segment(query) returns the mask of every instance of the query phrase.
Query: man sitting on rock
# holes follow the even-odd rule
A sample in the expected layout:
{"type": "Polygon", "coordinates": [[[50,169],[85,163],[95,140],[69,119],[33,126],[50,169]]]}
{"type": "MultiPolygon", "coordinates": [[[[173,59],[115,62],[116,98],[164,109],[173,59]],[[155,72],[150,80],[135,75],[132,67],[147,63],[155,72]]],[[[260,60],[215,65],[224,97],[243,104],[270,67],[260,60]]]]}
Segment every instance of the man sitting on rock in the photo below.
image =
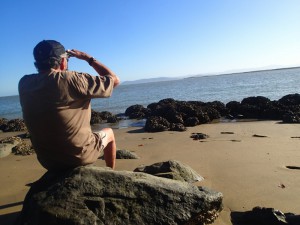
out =
{"type": "Polygon", "coordinates": [[[109,128],[105,128],[98,132],[92,132],[90,124],[91,114],[91,106],[90,102],[92,98],[101,98],[110,97],[114,88],[120,83],[119,78],[108,68],[97,60],[86,53],[76,50],[65,50],[64,46],[58,42],[53,40],[44,40],[37,44],[33,51],[36,66],[38,73],[24,76],[19,83],[19,94],[25,123],[31,136],[31,140],[39,161],[44,168],[56,171],[94,163],[98,158],[104,154],[104,158],[107,166],[114,168],[115,166],[116,145],[113,131],[109,128]],[[68,71],[68,60],[70,56],[86,61],[99,75],[93,76],[89,74],[72,71],[68,71]]]}

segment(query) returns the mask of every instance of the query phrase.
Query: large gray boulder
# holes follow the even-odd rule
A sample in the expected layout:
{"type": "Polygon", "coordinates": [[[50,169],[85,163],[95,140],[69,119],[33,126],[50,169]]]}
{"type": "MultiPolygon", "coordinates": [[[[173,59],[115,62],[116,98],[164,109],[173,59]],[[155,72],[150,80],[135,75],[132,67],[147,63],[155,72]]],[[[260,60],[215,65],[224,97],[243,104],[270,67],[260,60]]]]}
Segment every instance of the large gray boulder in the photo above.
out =
{"type": "Polygon", "coordinates": [[[205,179],[201,176],[189,166],[175,160],[168,160],[170,161],[161,162],[153,164],[148,166],[142,165],[138,167],[133,171],[136,172],[142,172],[150,174],[155,176],[167,178],[175,180],[183,181],[191,183],[204,180],[205,179]]]}
{"type": "Polygon", "coordinates": [[[0,143],[0,158],[6,157],[7,156],[12,153],[12,148],[16,146],[15,145],[8,143],[0,143]]]}
{"type": "Polygon", "coordinates": [[[163,178],[153,176],[148,174],[125,171],[115,171],[105,168],[88,166],[86,167],[79,167],[60,175],[52,174],[48,172],[38,181],[34,183],[25,199],[22,212],[17,224],[44,225],[56,225],[66,224],[71,225],[130,224],[135,224],[140,225],[147,224],[207,224],[211,223],[215,220],[222,208],[222,194],[202,187],[198,187],[189,183],[163,178]]]}

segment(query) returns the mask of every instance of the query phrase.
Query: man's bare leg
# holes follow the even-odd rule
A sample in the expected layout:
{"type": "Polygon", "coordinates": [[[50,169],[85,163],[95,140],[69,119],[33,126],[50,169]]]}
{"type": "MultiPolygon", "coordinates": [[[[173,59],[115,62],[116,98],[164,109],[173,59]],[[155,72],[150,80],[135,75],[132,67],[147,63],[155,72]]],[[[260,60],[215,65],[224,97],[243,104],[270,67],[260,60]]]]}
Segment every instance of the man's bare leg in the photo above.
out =
{"type": "Polygon", "coordinates": [[[103,128],[105,129],[100,130],[106,134],[106,135],[102,140],[102,145],[104,145],[104,159],[106,163],[106,166],[110,167],[113,169],[115,168],[116,154],[116,143],[113,131],[111,128],[103,128]]]}

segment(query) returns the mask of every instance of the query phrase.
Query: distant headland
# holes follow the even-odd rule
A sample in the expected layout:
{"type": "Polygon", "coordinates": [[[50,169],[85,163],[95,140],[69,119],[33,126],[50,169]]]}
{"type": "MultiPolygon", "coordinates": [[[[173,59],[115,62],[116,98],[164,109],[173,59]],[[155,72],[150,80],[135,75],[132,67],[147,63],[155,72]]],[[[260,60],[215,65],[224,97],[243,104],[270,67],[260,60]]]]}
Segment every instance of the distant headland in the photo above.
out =
{"type": "Polygon", "coordinates": [[[275,68],[267,69],[262,69],[264,68],[258,69],[253,69],[246,70],[248,69],[242,70],[235,70],[216,73],[201,74],[195,75],[186,75],[175,77],[165,77],[149,78],[141,79],[130,81],[126,81],[122,82],[122,85],[139,84],[145,83],[158,82],[175,80],[184,79],[195,78],[211,76],[227,75],[238,74],[244,74],[256,72],[271,71],[281,70],[298,69],[300,68],[300,66],[296,66],[294,67],[275,68]]]}

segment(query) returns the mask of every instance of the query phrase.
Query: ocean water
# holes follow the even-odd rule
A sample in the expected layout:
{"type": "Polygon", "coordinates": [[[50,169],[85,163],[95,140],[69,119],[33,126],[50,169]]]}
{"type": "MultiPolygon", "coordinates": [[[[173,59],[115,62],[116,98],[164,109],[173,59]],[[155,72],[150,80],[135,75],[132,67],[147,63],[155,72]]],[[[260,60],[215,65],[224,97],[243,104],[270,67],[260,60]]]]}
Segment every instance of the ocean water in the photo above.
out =
{"type": "MultiPolygon", "coordinates": [[[[109,98],[92,100],[92,108],[97,111],[108,111],[117,114],[124,113],[129,106],[136,104],[140,104],[146,106],[151,103],[167,98],[172,98],[176,100],[193,100],[206,102],[218,100],[226,104],[228,101],[240,101],[244,98],[252,96],[263,96],[273,100],[277,100],[288,94],[300,93],[300,68],[293,68],[291,69],[273,70],[231,74],[210,76],[197,77],[168,81],[139,84],[121,85],[113,91],[113,95],[109,98]]],[[[15,118],[22,118],[21,109],[18,96],[11,96],[7,97],[0,97],[0,118],[14,119],[15,118]]]]}

